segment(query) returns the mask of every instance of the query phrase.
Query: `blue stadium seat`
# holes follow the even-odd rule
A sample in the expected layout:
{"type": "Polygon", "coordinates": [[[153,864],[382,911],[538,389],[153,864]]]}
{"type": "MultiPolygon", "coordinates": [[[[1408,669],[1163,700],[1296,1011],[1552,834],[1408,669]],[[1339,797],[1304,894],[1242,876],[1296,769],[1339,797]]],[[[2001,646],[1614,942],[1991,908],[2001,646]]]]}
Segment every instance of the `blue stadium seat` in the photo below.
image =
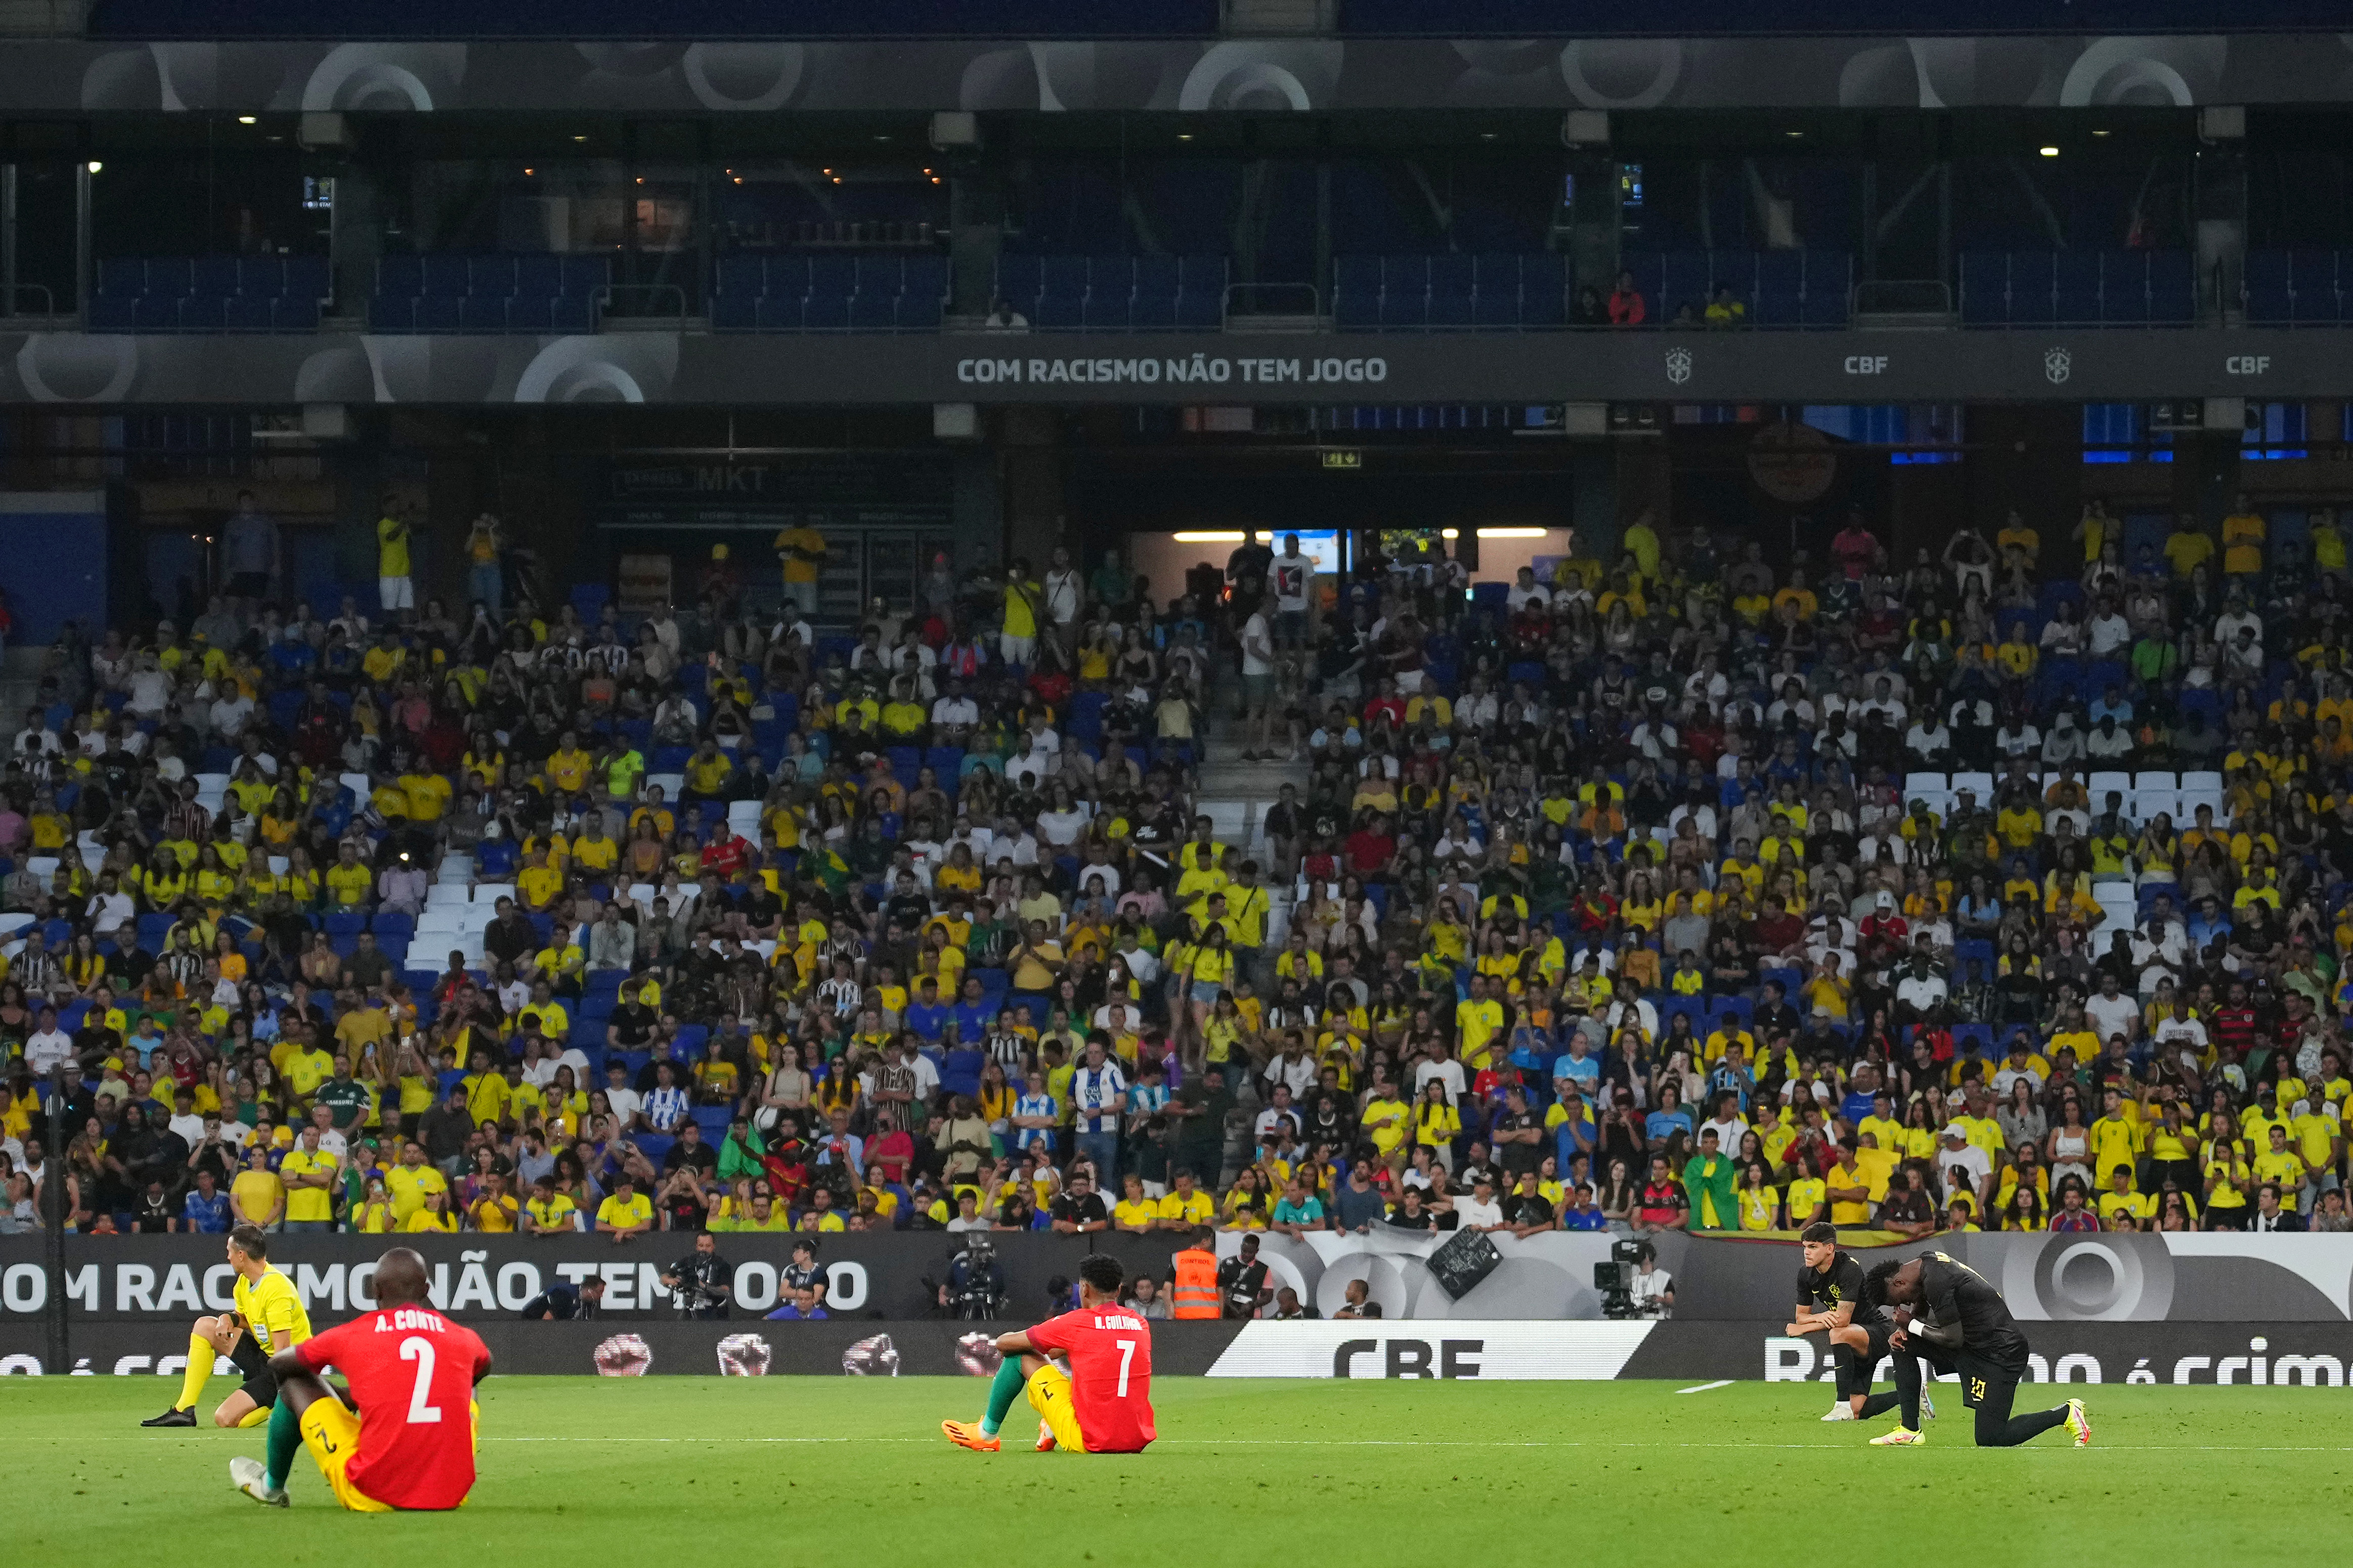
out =
{"type": "Polygon", "coordinates": [[[503,299],[516,292],[516,266],[513,258],[506,255],[467,258],[467,292],[474,297],[503,299]]]}
{"type": "Polygon", "coordinates": [[[1512,328],[1522,323],[1522,304],[1516,282],[1508,283],[1499,279],[1490,284],[1483,274],[1473,306],[1473,322],[1482,328],[1512,328]]]}
{"type": "Polygon", "coordinates": [[[322,254],[283,258],[284,272],[282,298],[314,300],[323,300],[333,291],[330,258],[322,254]]]}
{"type": "Polygon", "coordinates": [[[941,326],[944,311],[944,302],[939,292],[903,293],[899,297],[896,325],[899,331],[937,331],[941,326]]]}
{"type": "Polygon", "coordinates": [[[1380,323],[1385,330],[1417,329],[1429,325],[1429,297],[1425,289],[1410,287],[1385,286],[1381,300],[1380,323]]]}
{"type": "Polygon", "coordinates": [[[2017,252],[2010,257],[2010,319],[2014,324],[2035,325],[2054,322],[2057,311],[2056,273],[2053,254],[2042,252],[2017,252]]]}
{"type": "Polygon", "coordinates": [[[1222,291],[1198,291],[1191,286],[1189,270],[1187,289],[1178,296],[1175,314],[1176,327],[1184,330],[1221,331],[1225,322],[1225,300],[1222,291]]]}
{"type": "Polygon", "coordinates": [[[133,300],[146,293],[146,263],[141,258],[102,258],[98,262],[97,294],[100,299],[133,300]]]}
{"type": "Polygon", "coordinates": [[[461,255],[433,253],[422,257],[422,295],[427,298],[462,297],[469,292],[470,258],[461,255]]]}
{"type": "Polygon", "coordinates": [[[566,255],[560,258],[563,291],[565,295],[592,295],[609,285],[611,268],[610,258],[602,255],[566,255]]]}
{"type": "Polygon", "coordinates": [[[2293,320],[2297,323],[2334,324],[2341,319],[2338,291],[2337,258],[2334,251],[2299,251],[2291,252],[2290,266],[2293,287],[2293,320]]]}
{"type": "Polygon", "coordinates": [[[2186,251],[2161,251],[2149,256],[2148,279],[2149,321],[2158,324],[2187,324],[2194,320],[2197,313],[2197,283],[2193,256],[2186,251]]]}
{"type": "Polygon", "coordinates": [[[2099,258],[2102,321],[2120,324],[2142,324],[2150,318],[2149,296],[2150,254],[2144,251],[2125,250],[2102,252],[2099,258]]]}
{"type": "Polygon", "coordinates": [[[1959,259],[1960,318],[1964,325],[2005,325],[2009,319],[2009,256],[2000,251],[1972,251],[1964,253],[1959,259]]]}
{"type": "Polygon", "coordinates": [[[1847,292],[1842,289],[1832,291],[1818,289],[1810,286],[1801,304],[1800,311],[1803,323],[1810,326],[1843,326],[1849,319],[1850,302],[1847,292]]]}
{"type": "Polygon", "coordinates": [[[594,294],[568,291],[551,303],[551,330],[574,335],[594,332],[597,303],[594,294]]]}
{"type": "Polygon", "coordinates": [[[1474,312],[1473,300],[1468,295],[1444,294],[1433,291],[1428,301],[1426,322],[1432,330],[1466,328],[1472,323],[1474,312]]]}
{"type": "Polygon", "coordinates": [[[423,292],[423,261],[421,256],[384,256],[377,263],[375,294],[386,297],[414,297],[423,292]]]}
{"type": "Polygon", "coordinates": [[[514,274],[512,292],[514,296],[550,299],[564,292],[564,258],[553,254],[538,253],[520,256],[513,258],[514,274]]]}
{"type": "Polygon", "coordinates": [[[560,296],[545,294],[520,295],[505,300],[482,302],[503,307],[505,331],[522,332],[546,332],[554,331],[555,314],[562,301],[560,296]]]}
{"type": "Polygon", "coordinates": [[[903,296],[942,298],[947,293],[949,279],[947,258],[932,253],[906,258],[904,263],[902,292],[903,296]]]}
{"type": "Polygon", "coordinates": [[[2054,320],[2066,323],[2097,322],[2101,318],[2101,261],[2096,253],[2062,252],[2052,258],[2054,320]]]}
{"type": "Polygon", "coordinates": [[[1566,294],[1567,274],[1564,258],[1552,254],[1530,254],[1522,257],[1520,270],[1521,317],[1524,326],[1546,327],[1561,325],[1566,321],[1566,294]]]}
{"type": "Polygon", "coordinates": [[[240,292],[240,276],[238,259],[234,257],[207,256],[193,258],[189,264],[191,275],[188,294],[199,297],[225,298],[240,292]]]}
{"type": "Polygon", "coordinates": [[[1124,289],[1115,289],[1110,291],[1092,290],[1082,305],[1082,322],[1087,329],[1094,331],[1128,331],[1133,322],[1132,294],[1124,289]]]}
{"type": "Polygon", "coordinates": [[[996,291],[1000,298],[1019,305],[1035,299],[1040,290],[1042,277],[1041,260],[1039,257],[1017,254],[999,256],[997,267],[996,291]]]}

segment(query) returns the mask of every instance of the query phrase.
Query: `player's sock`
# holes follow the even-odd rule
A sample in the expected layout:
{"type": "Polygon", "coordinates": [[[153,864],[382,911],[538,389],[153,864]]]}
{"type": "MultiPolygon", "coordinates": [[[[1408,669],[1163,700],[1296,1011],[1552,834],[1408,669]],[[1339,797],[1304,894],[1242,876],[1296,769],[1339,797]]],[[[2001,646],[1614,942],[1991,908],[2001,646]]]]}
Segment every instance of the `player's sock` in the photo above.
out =
{"type": "Polygon", "coordinates": [[[1986,1413],[1982,1411],[1975,1437],[1979,1447],[2003,1447],[2018,1446],[2064,1423],[2069,1415],[2068,1407],[2063,1405],[2052,1409],[2012,1416],[2006,1420],[1991,1421],[1985,1419],[1986,1413]]]}
{"type": "Polygon", "coordinates": [[[267,1442],[264,1482],[268,1490],[284,1489],[295,1457],[303,1445],[299,1420],[289,1399],[280,1396],[268,1412],[269,1428],[267,1442]]]}
{"type": "Polygon", "coordinates": [[[1917,1358],[1909,1354],[1898,1354],[1894,1361],[1893,1369],[1901,1411],[1900,1419],[1904,1429],[1917,1432],[1920,1428],[1920,1398],[1923,1377],[1920,1363],[1917,1358]]]}
{"type": "Polygon", "coordinates": [[[1896,1393],[1873,1394],[1866,1397],[1857,1420],[1867,1420],[1898,1405],[1902,1396],[1896,1393]]]}
{"type": "Polygon", "coordinates": [[[248,1412],[238,1421],[239,1428],[248,1428],[267,1424],[271,1418],[271,1409],[257,1408],[248,1412]]]}
{"type": "Polygon", "coordinates": [[[996,1436],[1011,1407],[1021,1394],[1026,1382],[1018,1355],[1006,1357],[1000,1363],[992,1383],[987,1410],[980,1424],[980,1430],[985,1436],[996,1436]]]}
{"type": "Polygon", "coordinates": [[[201,1335],[191,1333],[189,1355],[184,1373],[182,1390],[173,1407],[181,1410],[194,1410],[213,1373],[217,1355],[212,1343],[201,1335]]]}

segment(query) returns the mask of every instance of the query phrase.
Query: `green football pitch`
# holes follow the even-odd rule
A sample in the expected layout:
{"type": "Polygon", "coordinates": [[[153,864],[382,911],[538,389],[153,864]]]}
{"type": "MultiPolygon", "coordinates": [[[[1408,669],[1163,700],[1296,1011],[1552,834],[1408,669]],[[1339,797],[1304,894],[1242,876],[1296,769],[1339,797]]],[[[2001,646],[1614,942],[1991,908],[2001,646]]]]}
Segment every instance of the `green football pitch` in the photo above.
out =
{"type": "MultiPolygon", "coordinates": [[[[2353,1426],[2343,1389],[2091,1387],[2095,1446],[2079,1452],[2062,1430],[2015,1451],[1977,1451],[1954,1392],[1925,1449],[1872,1449],[1863,1440],[1888,1424],[1822,1424],[1826,1386],[1743,1383],[1687,1392],[1658,1383],[1339,1383],[1164,1379],[1154,1388],[1161,1441],[1142,1457],[1042,1456],[1026,1450],[1036,1423],[1018,1405],[1006,1453],[954,1450],[936,1431],[942,1416],[975,1417],[986,1385],[973,1379],[494,1378],[484,1387],[480,1479],[458,1515],[343,1514],[306,1457],[294,1474],[290,1511],[266,1510],[230,1490],[226,1461],[261,1451],[261,1431],[140,1430],[169,1395],[161,1378],[0,1379],[11,1471],[8,1537],[17,1562],[132,1540],[193,1562],[387,1563],[386,1547],[432,1562],[493,1553],[659,1554],[659,1562],[850,1561],[912,1550],[930,1561],[1254,1564],[1307,1551],[1337,1561],[1440,1556],[1553,1564],[1599,1551],[1649,1563],[1720,1563],[1797,1531],[1824,1533],[1820,1550],[2075,1568],[2161,1552],[2171,1560],[2302,1558],[2336,1507],[2314,1515],[2292,1500],[2337,1497],[2353,1426]]],[[[205,1409],[234,1387],[215,1379],[205,1409]]]]}

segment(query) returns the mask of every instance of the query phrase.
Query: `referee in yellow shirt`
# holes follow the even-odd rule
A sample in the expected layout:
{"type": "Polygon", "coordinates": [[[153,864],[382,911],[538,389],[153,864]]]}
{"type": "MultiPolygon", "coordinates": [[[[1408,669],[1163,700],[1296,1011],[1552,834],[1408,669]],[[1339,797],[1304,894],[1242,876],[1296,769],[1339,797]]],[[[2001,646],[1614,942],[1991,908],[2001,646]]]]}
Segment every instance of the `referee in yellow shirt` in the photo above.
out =
{"type": "Polygon", "coordinates": [[[266,1420],[278,1396],[277,1381],[269,1365],[271,1354],[308,1340],[313,1332],[305,1308],[289,1278],[267,1266],[268,1238],[258,1226],[242,1224],[232,1230],[227,1241],[227,1260],[236,1274],[233,1313],[198,1318],[193,1329],[181,1394],[169,1410],[140,1424],[146,1427],[196,1426],[195,1409],[220,1356],[233,1360],[245,1381],[214,1411],[213,1425],[224,1428],[258,1425],[266,1420]]]}

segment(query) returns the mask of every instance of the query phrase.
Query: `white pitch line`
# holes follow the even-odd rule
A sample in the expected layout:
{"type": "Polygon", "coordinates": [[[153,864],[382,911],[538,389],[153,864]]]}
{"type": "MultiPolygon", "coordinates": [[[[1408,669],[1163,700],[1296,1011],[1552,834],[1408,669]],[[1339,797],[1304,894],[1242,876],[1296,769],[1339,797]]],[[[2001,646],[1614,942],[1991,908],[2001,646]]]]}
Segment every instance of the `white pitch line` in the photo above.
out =
{"type": "Polygon", "coordinates": [[[1676,1394],[1686,1394],[1705,1392],[1723,1387],[1731,1385],[1734,1380],[1725,1379],[1677,1390],[1676,1394]]]}
{"type": "MultiPolygon", "coordinates": [[[[1509,1440],[1259,1438],[1162,1437],[1154,1446],[1321,1447],[1433,1447],[1495,1449],[1523,1448],[1683,1449],[1774,1449],[1809,1451],[1844,1451],[1835,1443],[1677,1442],[1509,1440]]],[[[944,1440],[929,1436],[492,1436],[480,1439],[487,1443],[837,1445],[872,1444],[934,1444],[944,1440]]],[[[2353,1446],[2229,1445],[2126,1445],[2097,1443],[2092,1452],[2353,1453],[2353,1446]]]]}

